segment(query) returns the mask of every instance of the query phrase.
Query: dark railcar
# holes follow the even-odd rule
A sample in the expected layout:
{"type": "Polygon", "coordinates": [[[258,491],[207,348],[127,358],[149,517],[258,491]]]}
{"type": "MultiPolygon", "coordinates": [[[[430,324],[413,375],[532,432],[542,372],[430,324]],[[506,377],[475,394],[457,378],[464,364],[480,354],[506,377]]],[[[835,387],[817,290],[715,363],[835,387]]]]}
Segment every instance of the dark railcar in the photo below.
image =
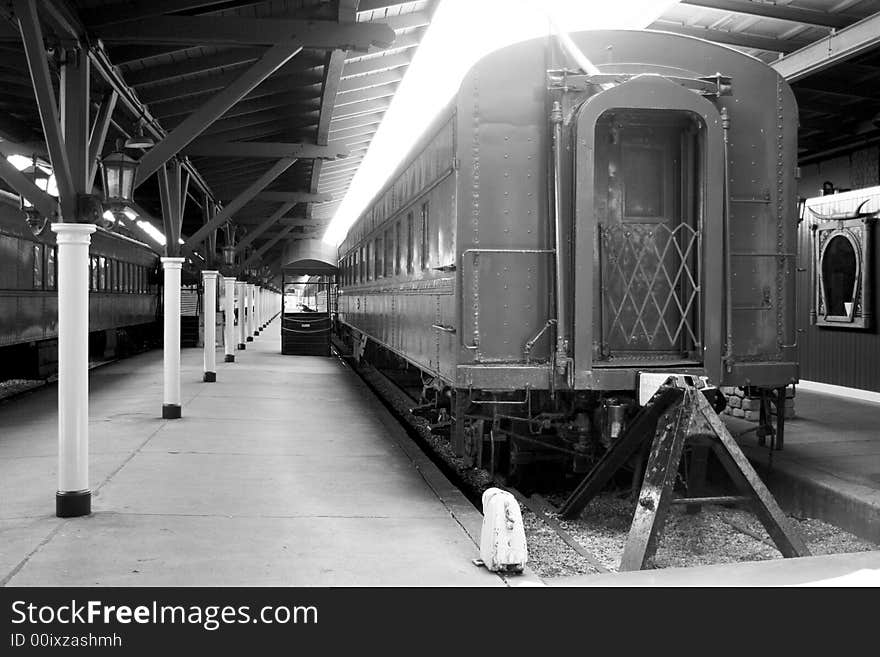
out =
{"type": "MultiPolygon", "coordinates": [[[[2,353],[1,377],[45,378],[57,368],[57,250],[53,233],[47,228],[40,236],[34,237],[27,227],[20,211],[7,205],[0,205],[0,349],[2,353]]],[[[99,229],[92,235],[90,251],[89,331],[91,357],[100,358],[142,348],[157,338],[157,301],[159,297],[158,258],[144,243],[99,229]]]]}
{"type": "Polygon", "coordinates": [[[585,456],[566,460],[580,470],[613,439],[637,397],[641,372],[704,374],[716,385],[780,388],[798,380],[794,309],[797,106],[789,86],[769,65],[731,49],[691,37],[655,32],[582,32],[571,37],[600,71],[590,76],[561,69],[545,39],[519,43],[487,56],[470,70],[454,99],[355,225],[340,248],[339,322],[351,339],[372,341],[431,376],[438,400],[452,399],[455,449],[479,457],[486,437],[508,444],[507,457],[512,467],[566,452],[585,456]],[[563,449],[543,452],[537,442],[563,449]]]}

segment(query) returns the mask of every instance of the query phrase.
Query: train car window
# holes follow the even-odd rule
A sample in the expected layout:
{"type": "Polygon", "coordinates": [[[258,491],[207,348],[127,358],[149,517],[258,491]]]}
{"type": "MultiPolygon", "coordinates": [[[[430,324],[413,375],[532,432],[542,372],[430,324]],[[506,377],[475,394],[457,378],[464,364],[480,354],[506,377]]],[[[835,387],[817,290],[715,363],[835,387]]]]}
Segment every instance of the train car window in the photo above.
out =
{"type": "Polygon", "coordinates": [[[56,289],[56,247],[52,246],[47,246],[46,251],[46,285],[47,289],[56,289]]]}
{"type": "Polygon", "coordinates": [[[98,289],[98,259],[94,256],[90,258],[90,289],[94,291],[98,289]]]}
{"type": "Polygon", "coordinates": [[[429,206],[428,202],[424,202],[421,206],[421,269],[427,269],[430,261],[429,254],[430,245],[429,234],[429,206]]]}
{"type": "Polygon", "coordinates": [[[374,276],[377,280],[384,276],[384,260],[383,239],[379,237],[374,240],[374,276]]]}
{"type": "Polygon", "coordinates": [[[622,172],[625,183],[624,192],[624,218],[632,218],[640,220],[664,216],[663,186],[664,182],[664,151],[658,148],[636,144],[625,144],[622,150],[622,172]]]}
{"type": "Polygon", "coordinates": [[[407,273],[412,273],[414,266],[414,221],[413,212],[409,212],[407,216],[407,260],[406,269],[407,273]]]}
{"type": "Polygon", "coordinates": [[[33,244],[33,287],[36,289],[42,289],[44,284],[44,275],[43,244],[33,244]]]}
{"type": "Polygon", "coordinates": [[[384,270],[384,276],[389,277],[393,275],[394,263],[393,264],[394,254],[394,237],[392,228],[388,228],[385,232],[385,247],[384,270]]]}
{"type": "Polygon", "coordinates": [[[98,289],[104,292],[107,288],[107,274],[108,272],[106,258],[103,256],[98,256],[98,289]]]}
{"type": "Polygon", "coordinates": [[[365,248],[363,245],[360,249],[359,274],[359,282],[363,283],[366,279],[365,268],[365,248]]]}
{"type": "Polygon", "coordinates": [[[366,247],[366,261],[365,265],[366,275],[366,280],[369,281],[373,280],[374,272],[375,247],[373,242],[367,242],[366,247]]]}
{"type": "Polygon", "coordinates": [[[401,236],[402,230],[400,221],[398,221],[395,226],[395,241],[394,264],[394,275],[399,275],[401,270],[401,236]]]}
{"type": "Polygon", "coordinates": [[[110,274],[109,278],[110,284],[110,290],[114,291],[118,290],[118,262],[112,259],[108,259],[109,270],[110,274]]]}

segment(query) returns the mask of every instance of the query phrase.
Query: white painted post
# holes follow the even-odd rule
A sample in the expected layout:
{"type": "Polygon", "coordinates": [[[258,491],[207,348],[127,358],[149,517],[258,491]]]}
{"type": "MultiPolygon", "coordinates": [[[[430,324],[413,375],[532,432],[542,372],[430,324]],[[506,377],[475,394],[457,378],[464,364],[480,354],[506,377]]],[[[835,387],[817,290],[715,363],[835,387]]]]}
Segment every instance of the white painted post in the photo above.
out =
{"type": "Polygon", "coordinates": [[[217,284],[218,271],[203,271],[204,289],[203,299],[204,313],[204,354],[203,359],[204,367],[203,382],[216,382],[216,328],[217,284]]]}
{"type": "Polygon", "coordinates": [[[258,336],[257,313],[257,284],[250,284],[251,292],[250,296],[251,306],[250,334],[252,338],[258,336]]]}
{"type": "Polygon", "coordinates": [[[164,308],[163,363],[164,375],[162,419],[177,419],[181,417],[180,368],[180,297],[181,268],[185,258],[177,257],[161,257],[164,275],[164,308]]]}
{"type": "Polygon", "coordinates": [[[58,488],[56,494],[56,516],[61,517],[75,517],[89,515],[91,511],[91,496],[88,473],[88,382],[89,252],[90,236],[96,229],[95,225],[74,223],[52,223],[51,230],[57,234],[58,256],[58,443],[58,488]]]}
{"type": "Polygon", "coordinates": [[[256,303],[256,327],[255,334],[259,335],[264,327],[263,326],[263,290],[261,286],[257,286],[256,291],[257,296],[256,303]]]}
{"type": "Polygon", "coordinates": [[[224,362],[235,362],[234,350],[235,346],[234,304],[235,288],[235,281],[234,277],[223,277],[224,287],[224,347],[225,355],[224,362]]]}
{"type": "Polygon", "coordinates": [[[245,283],[245,304],[246,308],[245,339],[246,342],[252,342],[253,338],[252,319],[253,319],[252,304],[252,298],[253,286],[249,283],[245,283]]]}
{"type": "Polygon", "coordinates": [[[245,283],[241,281],[236,281],[235,284],[238,307],[238,350],[246,350],[245,340],[246,334],[245,324],[246,302],[246,292],[245,283]]]}

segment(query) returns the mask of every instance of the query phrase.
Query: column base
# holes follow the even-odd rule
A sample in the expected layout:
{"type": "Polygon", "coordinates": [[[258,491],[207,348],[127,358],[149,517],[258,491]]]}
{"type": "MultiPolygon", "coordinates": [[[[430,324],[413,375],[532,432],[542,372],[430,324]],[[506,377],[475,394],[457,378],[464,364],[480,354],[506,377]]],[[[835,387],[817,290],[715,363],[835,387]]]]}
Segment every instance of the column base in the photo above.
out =
{"type": "Polygon", "coordinates": [[[56,494],[56,516],[61,518],[78,517],[90,515],[91,511],[91,490],[67,492],[58,491],[56,494]]]}
{"type": "Polygon", "coordinates": [[[246,341],[249,342],[253,342],[253,336],[247,336],[246,341]]]}
{"type": "Polygon", "coordinates": [[[203,379],[204,382],[216,382],[216,372],[204,372],[203,379]]]}
{"type": "Polygon", "coordinates": [[[235,362],[235,358],[234,354],[226,354],[224,360],[224,362],[228,363],[235,362]]]}
{"type": "Polygon", "coordinates": [[[244,343],[240,343],[237,345],[237,349],[240,350],[246,350],[246,346],[244,343]]]}
{"type": "Polygon", "coordinates": [[[177,419],[181,418],[181,406],[177,404],[163,404],[162,409],[162,419],[177,419]]]}

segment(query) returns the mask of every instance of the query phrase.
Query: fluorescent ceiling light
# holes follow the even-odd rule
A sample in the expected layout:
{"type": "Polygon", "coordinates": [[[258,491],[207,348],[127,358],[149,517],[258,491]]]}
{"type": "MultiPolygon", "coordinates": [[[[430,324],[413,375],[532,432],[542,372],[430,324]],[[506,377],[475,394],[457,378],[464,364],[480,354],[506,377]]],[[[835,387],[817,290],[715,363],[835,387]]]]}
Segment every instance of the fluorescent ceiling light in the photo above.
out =
{"type": "Polygon", "coordinates": [[[456,92],[465,74],[483,56],[510,44],[551,34],[550,16],[559,27],[570,32],[592,29],[643,29],[679,0],[618,0],[612,3],[588,2],[584,0],[441,0],[426,32],[359,169],[324,236],[324,241],[334,245],[341,242],[351,225],[385,183],[414,143],[456,92]]]}
{"type": "Polygon", "coordinates": [[[7,161],[13,165],[17,170],[21,171],[32,165],[32,158],[23,155],[17,154],[12,154],[7,156],[6,157],[7,161]]]}
{"type": "Polygon", "coordinates": [[[158,244],[163,246],[166,245],[166,240],[165,235],[148,221],[139,220],[136,225],[143,230],[150,238],[158,244]]]}

